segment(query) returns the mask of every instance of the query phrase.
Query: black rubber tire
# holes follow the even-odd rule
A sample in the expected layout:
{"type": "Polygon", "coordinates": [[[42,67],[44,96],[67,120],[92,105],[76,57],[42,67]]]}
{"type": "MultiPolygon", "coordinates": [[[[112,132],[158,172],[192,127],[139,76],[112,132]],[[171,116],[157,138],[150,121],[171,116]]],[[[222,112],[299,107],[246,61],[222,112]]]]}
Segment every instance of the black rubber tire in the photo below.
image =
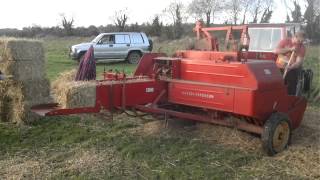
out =
{"type": "Polygon", "coordinates": [[[304,87],[305,81],[304,76],[302,71],[300,75],[299,74],[296,90],[296,94],[294,95],[298,96],[302,96],[304,91],[304,87]]]}
{"type": "Polygon", "coordinates": [[[291,125],[289,118],[286,114],[278,112],[274,112],[270,117],[265,123],[263,132],[261,136],[262,143],[262,147],[266,154],[270,156],[272,156],[282,151],[287,148],[290,143],[291,139],[291,134],[292,130],[291,125]],[[281,143],[279,147],[275,147],[274,142],[275,144],[274,139],[279,134],[276,134],[276,131],[279,126],[285,126],[285,133],[281,134],[281,132],[277,138],[280,139],[281,143]]]}
{"type": "Polygon", "coordinates": [[[150,39],[148,39],[149,43],[149,48],[148,49],[151,53],[153,49],[153,41],[150,39]]]}
{"type": "Polygon", "coordinates": [[[84,53],[80,55],[79,58],[78,60],[77,58],[78,63],[80,63],[84,58],[86,53],[84,53]]]}
{"type": "Polygon", "coordinates": [[[137,51],[132,51],[134,52],[130,52],[130,54],[129,54],[127,59],[130,64],[138,64],[141,58],[141,53],[137,51]]]}
{"type": "Polygon", "coordinates": [[[303,89],[304,87],[304,92],[307,92],[311,90],[311,86],[313,78],[313,71],[310,69],[306,69],[308,70],[304,70],[304,81],[305,81],[304,85],[303,89]]]}

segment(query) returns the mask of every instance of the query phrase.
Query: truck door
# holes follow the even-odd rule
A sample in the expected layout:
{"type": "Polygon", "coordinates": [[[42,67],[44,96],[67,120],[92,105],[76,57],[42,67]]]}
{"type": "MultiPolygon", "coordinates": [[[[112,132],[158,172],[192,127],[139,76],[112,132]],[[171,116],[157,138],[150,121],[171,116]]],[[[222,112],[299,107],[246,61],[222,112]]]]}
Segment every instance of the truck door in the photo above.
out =
{"type": "Polygon", "coordinates": [[[130,48],[130,39],[128,34],[116,34],[115,37],[115,43],[113,49],[114,50],[113,55],[115,58],[122,59],[126,58],[126,57],[128,53],[128,49],[130,48]]]}
{"type": "Polygon", "coordinates": [[[95,58],[102,59],[106,58],[110,59],[111,58],[115,58],[114,55],[114,49],[115,35],[109,34],[107,34],[102,37],[94,47],[94,52],[95,58]]]}

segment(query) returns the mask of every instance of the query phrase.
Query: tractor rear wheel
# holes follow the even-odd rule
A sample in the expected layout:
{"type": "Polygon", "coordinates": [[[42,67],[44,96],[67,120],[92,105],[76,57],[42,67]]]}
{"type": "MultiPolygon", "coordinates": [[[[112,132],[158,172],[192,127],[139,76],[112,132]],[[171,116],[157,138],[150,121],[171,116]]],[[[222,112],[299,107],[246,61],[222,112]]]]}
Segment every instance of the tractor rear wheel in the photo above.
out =
{"type": "Polygon", "coordinates": [[[261,136],[262,140],[262,145],[263,149],[268,155],[272,156],[282,151],[287,148],[290,142],[291,136],[291,125],[289,119],[287,115],[282,113],[276,112],[277,113],[273,113],[270,117],[265,123],[263,132],[261,136]]]}

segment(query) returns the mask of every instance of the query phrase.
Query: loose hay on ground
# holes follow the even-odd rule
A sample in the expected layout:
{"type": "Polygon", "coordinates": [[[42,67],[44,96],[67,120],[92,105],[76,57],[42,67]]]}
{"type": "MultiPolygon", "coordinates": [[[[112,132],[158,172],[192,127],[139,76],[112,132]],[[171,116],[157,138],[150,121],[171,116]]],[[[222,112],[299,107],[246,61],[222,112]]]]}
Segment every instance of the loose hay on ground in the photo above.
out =
{"type": "Polygon", "coordinates": [[[157,120],[158,121],[154,121],[146,123],[143,126],[142,133],[145,135],[157,135],[161,133],[161,132],[165,130],[165,121],[161,121],[157,120]]]}
{"type": "Polygon", "coordinates": [[[88,149],[81,147],[77,147],[70,149],[64,149],[64,152],[60,149],[54,151],[51,147],[49,152],[39,152],[36,154],[29,154],[30,152],[23,154],[19,154],[14,156],[6,155],[6,157],[0,160],[0,179],[64,179],[64,174],[76,174],[79,176],[86,176],[89,174],[98,179],[105,179],[105,172],[115,174],[122,168],[122,160],[115,155],[117,152],[111,148],[109,148],[98,150],[94,148],[88,149]]]}
{"type": "Polygon", "coordinates": [[[242,150],[251,151],[261,150],[261,145],[260,138],[252,134],[245,132],[232,128],[215,125],[203,123],[198,123],[197,126],[197,131],[198,135],[206,141],[213,142],[229,146],[236,147],[242,150]]]}
{"type": "Polygon", "coordinates": [[[39,178],[39,174],[41,171],[41,164],[39,161],[33,160],[26,158],[15,157],[15,158],[7,160],[0,160],[0,169],[1,167],[0,173],[0,177],[6,179],[37,179],[39,178]]]}
{"type": "MultiPolygon", "coordinates": [[[[304,118],[300,127],[293,131],[292,136],[292,142],[288,149],[287,149],[273,157],[270,157],[266,155],[262,155],[262,159],[244,168],[252,172],[254,177],[265,178],[270,178],[282,176],[284,178],[310,178],[315,179],[320,178],[320,120],[320,108],[308,108],[305,114],[304,118]]],[[[198,123],[197,134],[206,141],[213,142],[233,147],[245,151],[259,155],[262,151],[261,146],[261,141],[259,136],[255,136],[249,133],[244,132],[234,129],[210,124],[198,123]]]]}
{"type": "MultiPolygon", "coordinates": [[[[194,132],[194,136],[205,142],[225,145],[236,149],[255,154],[260,158],[242,169],[249,171],[253,178],[272,179],[277,176],[280,179],[290,179],[294,178],[301,179],[320,179],[320,122],[320,108],[311,108],[309,107],[305,113],[304,118],[300,127],[293,131],[292,138],[292,142],[289,148],[278,154],[273,157],[270,157],[262,153],[261,142],[260,137],[249,133],[226,127],[203,123],[198,123],[195,131],[194,132]]],[[[154,121],[141,125],[141,129],[138,129],[138,133],[146,136],[155,135],[161,135],[162,132],[168,132],[164,126],[164,121],[154,121]]],[[[185,131],[185,129],[176,129],[176,131],[185,131]]]]}
{"type": "Polygon", "coordinates": [[[272,179],[272,177],[285,174],[288,178],[293,177],[297,179],[304,179],[308,178],[313,179],[320,179],[320,120],[320,108],[315,108],[309,107],[305,113],[304,118],[300,127],[293,131],[292,138],[292,142],[288,149],[278,154],[274,157],[263,156],[261,160],[254,163],[247,167],[250,171],[254,172],[255,176],[259,177],[272,179]]]}

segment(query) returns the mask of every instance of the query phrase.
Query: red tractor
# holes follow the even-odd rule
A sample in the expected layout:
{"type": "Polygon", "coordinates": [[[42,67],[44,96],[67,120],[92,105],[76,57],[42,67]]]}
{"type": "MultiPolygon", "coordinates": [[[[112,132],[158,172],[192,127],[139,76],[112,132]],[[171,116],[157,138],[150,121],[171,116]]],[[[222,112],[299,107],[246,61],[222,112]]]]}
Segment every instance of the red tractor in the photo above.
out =
{"type": "Polygon", "coordinates": [[[123,73],[104,72],[104,80],[96,81],[96,105],[92,107],[69,109],[63,109],[57,104],[40,105],[33,107],[32,111],[45,116],[51,116],[84,113],[99,113],[102,109],[111,111],[131,108],[150,113],[162,114],[166,117],[172,116],[184,119],[209,123],[236,128],[245,131],[261,135],[263,148],[269,155],[273,155],[285,149],[289,144],[292,131],[300,126],[307,104],[306,98],[288,95],[282,76],[274,61],[268,60],[258,60],[250,57],[254,54],[250,51],[250,39],[247,25],[203,28],[201,23],[197,23],[194,29],[198,39],[194,50],[184,50],[176,52],[175,57],[168,57],[164,54],[156,53],[144,54],[133,76],[128,76],[123,73]],[[225,43],[220,45],[218,36],[214,34],[225,33],[225,43]],[[237,118],[227,118],[232,116],[237,118]],[[239,40],[235,39],[238,35],[239,40]]]}

